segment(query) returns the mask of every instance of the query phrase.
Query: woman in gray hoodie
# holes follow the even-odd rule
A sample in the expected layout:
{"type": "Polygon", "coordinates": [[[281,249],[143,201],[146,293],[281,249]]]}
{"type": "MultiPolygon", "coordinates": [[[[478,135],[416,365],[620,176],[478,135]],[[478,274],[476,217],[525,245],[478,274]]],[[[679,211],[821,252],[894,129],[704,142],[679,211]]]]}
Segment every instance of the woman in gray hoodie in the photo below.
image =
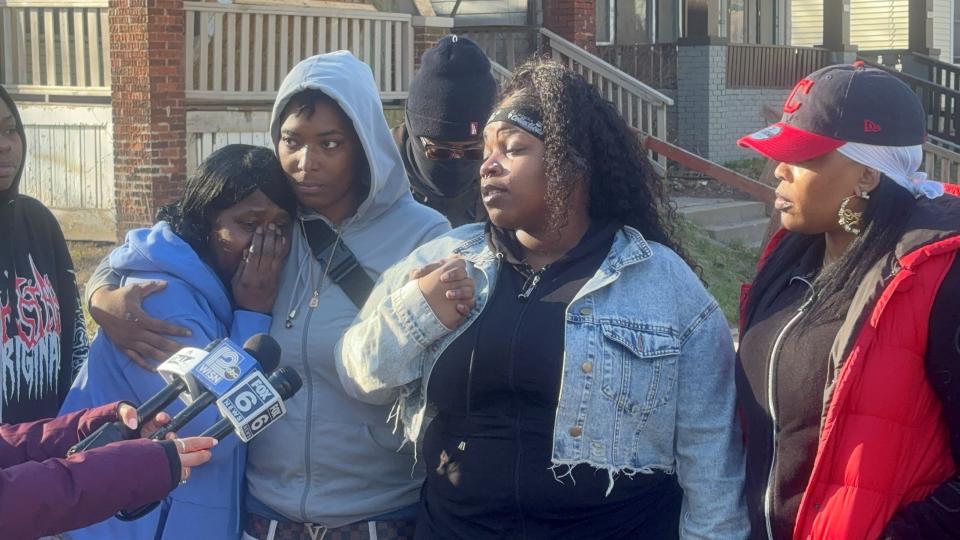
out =
{"type": "MultiPolygon", "coordinates": [[[[389,407],[364,404],[349,397],[341,386],[334,363],[334,346],[355,317],[373,283],[384,271],[420,245],[449,231],[449,223],[438,213],[413,201],[401,158],[385,121],[377,87],[369,67],[346,51],[310,57],[295,66],[283,81],[273,108],[271,134],[285,172],[292,183],[301,207],[293,235],[291,252],[282,276],[270,334],[283,346],[282,363],[302,373],[305,389],[287,402],[288,413],[249,447],[247,470],[247,538],[398,538],[411,538],[422,471],[411,472],[409,449],[399,450],[402,440],[385,421],[389,407]]],[[[127,300],[93,304],[126,324],[113,326],[128,336],[139,328],[122,306],[136,300],[141,291],[127,290],[127,300]]],[[[111,283],[103,274],[87,287],[90,292],[111,283]]]]}

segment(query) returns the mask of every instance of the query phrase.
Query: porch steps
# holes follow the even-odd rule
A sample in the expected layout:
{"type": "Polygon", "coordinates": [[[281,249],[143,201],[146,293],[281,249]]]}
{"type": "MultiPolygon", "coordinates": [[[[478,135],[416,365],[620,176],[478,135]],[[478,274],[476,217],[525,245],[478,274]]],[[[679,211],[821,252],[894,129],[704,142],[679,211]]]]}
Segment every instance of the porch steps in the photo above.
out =
{"type": "Polygon", "coordinates": [[[749,201],[740,201],[732,199],[685,197],[677,197],[672,200],[677,204],[677,210],[681,215],[704,228],[712,239],[728,244],[739,243],[749,247],[759,247],[763,239],[768,223],[765,205],[759,202],[749,201]]]}

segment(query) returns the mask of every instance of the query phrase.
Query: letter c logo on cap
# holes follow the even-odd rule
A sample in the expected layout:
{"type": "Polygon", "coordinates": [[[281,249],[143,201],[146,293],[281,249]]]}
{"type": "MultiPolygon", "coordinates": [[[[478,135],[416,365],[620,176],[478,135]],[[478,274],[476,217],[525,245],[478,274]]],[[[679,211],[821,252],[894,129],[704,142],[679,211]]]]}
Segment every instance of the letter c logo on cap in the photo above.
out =
{"type": "Polygon", "coordinates": [[[797,94],[802,91],[802,95],[808,95],[815,82],[809,79],[802,79],[795,87],[784,104],[783,112],[790,114],[794,113],[801,107],[802,103],[796,101],[797,94]]]}

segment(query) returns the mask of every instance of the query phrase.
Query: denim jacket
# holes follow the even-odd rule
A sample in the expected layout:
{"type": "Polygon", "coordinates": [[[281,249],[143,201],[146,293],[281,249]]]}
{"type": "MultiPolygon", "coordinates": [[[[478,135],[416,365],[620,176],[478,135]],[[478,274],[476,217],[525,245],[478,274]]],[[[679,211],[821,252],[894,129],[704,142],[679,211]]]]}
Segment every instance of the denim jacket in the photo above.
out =
{"type": "MultiPolygon", "coordinates": [[[[659,244],[646,242],[638,231],[626,226],[617,233],[609,255],[567,307],[562,385],[554,428],[552,462],[557,472],[583,464],[607,471],[612,485],[617,474],[647,473],[658,470],[676,474],[684,492],[681,526],[681,538],[730,539],[747,537],[749,530],[744,498],[744,456],[739,425],[735,417],[734,351],[730,331],[719,307],[687,265],[674,252],[659,244]]],[[[406,440],[417,444],[434,413],[425,397],[432,369],[443,351],[481,314],[497,281],[501,260],[486,244],[483,225],[472,223],[424,245],[384,274],[362,311],[337,348],[337,368],[347,392],[361,400],[377,403],[396,402],[393,419],[402,423],[406,440]],[[437,319],[414,281],[408,280],[411,270],[452,255],[463,257],[476,287],[476,305],[469,317],[452,332],[437,319]]]]}

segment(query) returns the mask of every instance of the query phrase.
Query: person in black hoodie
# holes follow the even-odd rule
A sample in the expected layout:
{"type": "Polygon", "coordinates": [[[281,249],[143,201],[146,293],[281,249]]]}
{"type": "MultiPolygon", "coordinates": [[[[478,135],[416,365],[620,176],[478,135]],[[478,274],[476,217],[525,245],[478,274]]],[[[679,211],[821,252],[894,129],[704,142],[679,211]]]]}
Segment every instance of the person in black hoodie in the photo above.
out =
{"type": "Polygon", "coordinates": [[[443,38],[423,54],[420,67],[412,80],[405,110],[405,122],[394,128],[393,135],[401,154],[414,197],[417,201],[438,211],[455,227],[484,220],[487,216],[479,195],[483,145],[482,130],[496,100],[497,84],[491,72],[491,65],[484,51],[472,40],[451,34],[443,38]]]}
{"type": "Polygon", "coordinates": [[[4,88],[0,85],[0,390],[0,422],[18,423],[56,416],[75,374],[86,358],[88,347],[84,318],[80,306],[73,264],[60,226],[50,211],[39,201],[18,193],[26,156],[26,136],[16,105],[4,88]]]}

